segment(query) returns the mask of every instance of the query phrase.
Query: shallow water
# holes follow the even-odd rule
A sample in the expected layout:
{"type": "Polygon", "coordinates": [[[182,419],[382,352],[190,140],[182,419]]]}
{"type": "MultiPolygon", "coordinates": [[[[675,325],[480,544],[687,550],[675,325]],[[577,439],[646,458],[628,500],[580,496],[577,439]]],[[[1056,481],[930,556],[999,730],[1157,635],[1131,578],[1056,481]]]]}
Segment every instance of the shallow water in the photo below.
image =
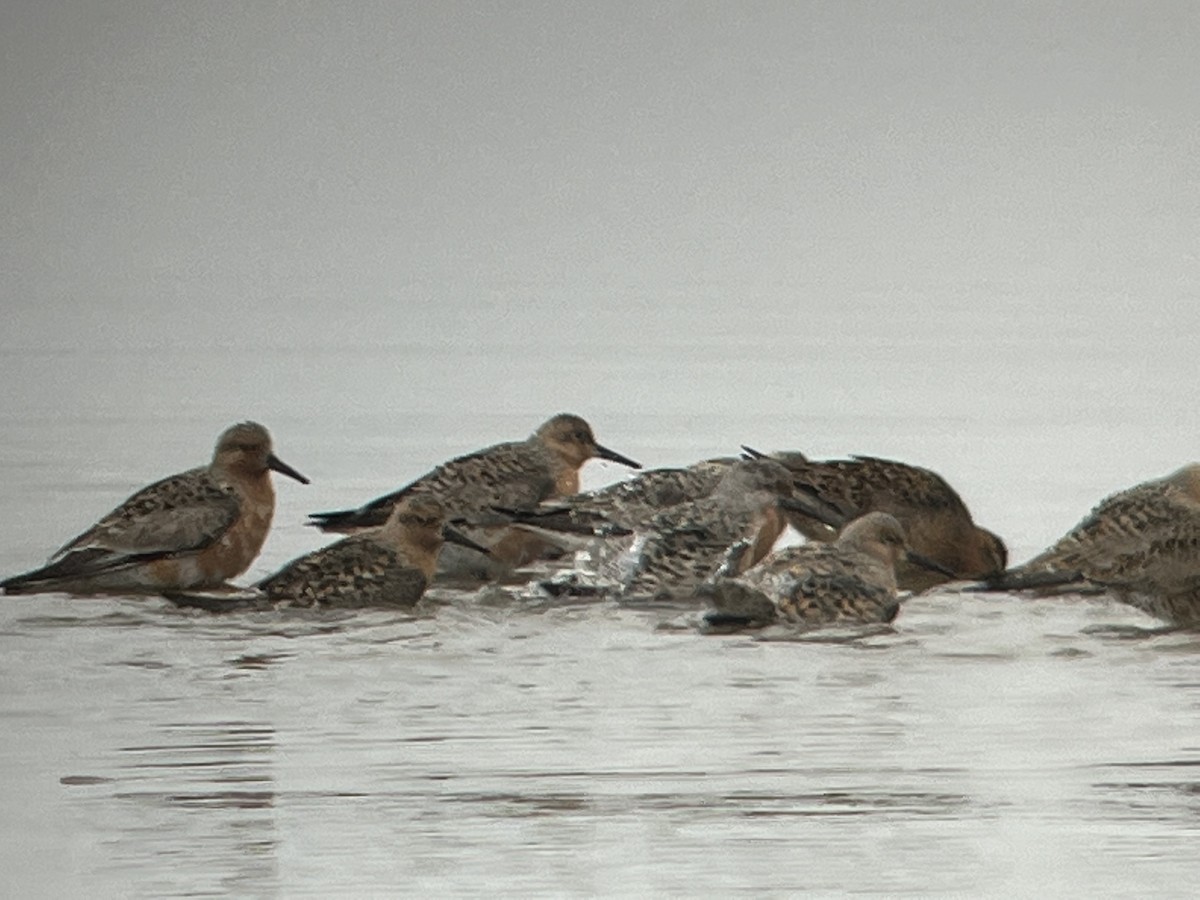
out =
{"type": "MultiPolygon", "coordinates": [[[[10,597],[0,607],[0,757],[6,796],[0,812],[0,862],[8,896],[368,896],[401,893],[676,894],[1177,895],[1200,873],[1194,850],[1200,823],[1200,636],[1154,633],[1155,620],[1105,599],[1034,601],[943,592],[911,599],[890,631],[786,640],[699,636],[692,612],[622,609],[606,603],[540,604],[440,591],[420,614],[210,616],[147,600],[10,597]]],[[[138,352],[9,352],[0,357],[0,376],[18,386],[4,401],[2,572],[23,571],[149,479],[202,462],[223,425],[251,414],[272,427],[280,456],[315,480],[308,489],[281,479],[276,528],[247,581],[323,541],[301,525],[304,513],[370,498],[458,452],[523,435],[559,408],[584,413],[606,445],[657,466],[735,450],[738,445],[892,455],[940,469],[1021,560],[1069,527],[1104,493],[1181,465],[1194,432],[1174,425],[1148,436],[1149,422],[1193,421],[1179,394],[1192,375],[1180,339],[1168,337],[1141,385],[1158,403],[1154,411],[1093,389],[1116,343],[1143,340],[1144,334],[1085,334],[1068,358],[1050,359],[1037,338],[982,354],[972,323],[956,325],[935,364],[967,373],[936,391],[941,374],[915,365],[890,384],[838,393],[842,369],[883,370],[897,357],[917,360],[925,338],[886,342],[887,325],[862,319],[868,339],[849,362],[832,349],[787,357],[785,337],[763,339],[781,355],[765,386],[750,349],[681,346],[666,352],[596,344],[515,357],[501,341],[470,352],[416,344],[355,351],[280,348],[245,360],[245,347],[146,347],[138,352]],[[485,397],[489,365],[541,390],[485,397]],[[1054,405],[1063,397],[1093,397],[1099,411],[1054,405]],[[1003,375],[1041,371],[1022,391],[1003,375]]],[[[588,486],[619,478],[619,467],[589,463],[588,486]]]]}

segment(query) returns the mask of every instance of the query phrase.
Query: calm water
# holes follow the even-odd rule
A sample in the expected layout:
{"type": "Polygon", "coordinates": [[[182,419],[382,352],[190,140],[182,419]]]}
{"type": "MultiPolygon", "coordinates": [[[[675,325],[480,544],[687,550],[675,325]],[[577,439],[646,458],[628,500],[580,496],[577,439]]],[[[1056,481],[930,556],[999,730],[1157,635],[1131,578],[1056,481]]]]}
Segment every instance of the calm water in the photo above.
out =
{"type": "MultiPolygon", "coordinates": [[[[1107,600],[1029,601],[941,592],[907,603],[892,632],[784,642],[696,635],[692,615],[581,604],[554,606],[441,593],[426,615],[208,617],[150,601],[15,597],[0,604],[0,869],[8,896],[373,896],[404,893],[640,894],[1179,895],[1197,880],[1200,827],[1200,635],[1148,633],[1155,621],[1107,600]]],[[[868,309],[830,309],[807,339],[781,321],[753,329],[711,313],[712,338],[639,346],[637,334],[533,350],[516,339],[522,323],[507,321],[490,343],[460,342],[453,354],[421,342],[250,347],[245,341],[185,350],[160,343],[125,351],[7,350],[0,358],[5,384],[0,572],[25,570],[147,480],[202,462],[225,424],[252,415],[272,427],[280,456],[315,480],[309,489],[281,480],[277,527],[249,579],[322,542],[300,524],[305,512],[369,498],[462,451],[523,435],[559,409],[588,416],[602,442],[653,465],[685,462],[747,443],[830,455],[869,451],[939,468],[1021,560],[1060,534],[1105,493],[1195,458],[1189,338],[1136,325],[1008,331],[1002,310],[967,315],[949,299],[929,317],[938,330],[907,329],[902,338],[868,309]],[[855,341],[820,338],[849,319],[855,341]]],[[[619,468],[591,463],[588,487],[620,477],[619,468]]],[[[646,313],[662,326],[679,310],[646,313]]]]}

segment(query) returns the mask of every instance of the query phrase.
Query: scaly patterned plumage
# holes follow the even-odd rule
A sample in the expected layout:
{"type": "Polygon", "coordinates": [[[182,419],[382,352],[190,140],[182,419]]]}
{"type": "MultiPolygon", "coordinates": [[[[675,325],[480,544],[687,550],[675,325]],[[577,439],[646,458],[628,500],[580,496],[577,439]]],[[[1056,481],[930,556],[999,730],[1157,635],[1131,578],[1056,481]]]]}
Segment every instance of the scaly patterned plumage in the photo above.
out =
{"type": "Polygon", "coordinates": [[[447,462],[395,492],[382,496],[356,509],[312,514],[310,523],[325,531],[350,532],[382,524],[398,500],[419,495],[435,496],[443,504],[450,520],[468,522],[470,537],[492,550],[487,559],[473,552],[443,555],[442,573],[472,577],[494,577],[543,555],[551,546],[528,532],[509,528],[507,521],[495,513],[495,507],[529,509],[550,498],[578,492],[580,469],[587,460],[598,457],[635,468],[641,465],[597,443],[589,424],[578,416],[562,413],[546,421],[528,440],[499,444],[447,462]]]}
{"type": "Polygon", "coordinates": [[[345,537],[330,545],[291,562],[281,570],[258,584],[271,607],[329,608],[352,609],[392,606],[411,608],[424,593],[432,576],[411,565],[397,549],[381,540],[378,532],[372,530],[345,537]]]}
{"type": "Polygon", "coordinates": [[[0,582],[6,594],[57,591],[83,594],[153,592],[217,585],[245,571],[262,548],[274,511],[274,492],[268,473],[272,469],[307,484],[306,479],[274,456],[268,431],[259,424],[248,422],[230,427],[219,437],[211,464],[169,477],[140,490],[82,534],[65,544],[43,568],[0,582]]]}
{"type": "Polygon", "coordinates": [[[492,520],[492,507],[531,508],[549,498],[577,492],[580,466],[595,456],[640,469],[639,464],[597,443],[589,425],[577,416],[561,413],[546,422],[525,441],[501,443],[446,462],[398,490],[378,498],[356,509],[311,514],[312,524],[325,531],[348,531],[382,525],[398,500],[419,494],[436,496],[444,506],[450,520],[482,518],[492,520]]]}
{"type": "Polygon", "coordinates": [[[773,554],[736,577],[724,577],[729,569],[736,571],[739,548],[734,548],[718,576],[700,592],[711,599],[714,609],[705,616],[706,625],[718,630],[759,627],[779,621],[808,628],[842,624],[867,624],[892,622],[898,611],[896,565],[909,554],[902,525],[888,513],[872,512],[849,523],[833,543],[814,543],[790,547],[773,554]]]}
{"type": "Polygon", "coordinates": [[[747,540],[749,546],[744,565],[751,565],[767,554],[786,526],[780,503],[792,495],[791,477],[785,468],[772,460],[751,460],[734,463],[709,497],[671,507],[638,524],[632,544],[616,563],[622,596],[632,598],[677,598],[694,596],[695,588],[714,572],[727,549],[736,541],[747,540]]]}
{"type": "Polygon", "coordinates": [[[444,539],[482,549],[446,525],[444,508],[435,498],[420,495],[398,502],[383,527],[358,532],[289,562],[275,573],[261,580],[252,590],[233,592],[178,592],[169,597],[179,605],[197,607],[216,612],[294,608],[356,609],[384,607],[410,608],[418,602],[432,579],[444,539]]]}
{"type": "Polygon", "coordinates": [[[276,573],[259,582],[258,587],[275,606],[357,608],[387,606],[411,607],[420,599],[433,576],[444,538],[464,543],[462,535],[445,528],[445,508],[433,497],[418,495],[398,502],[381,528],[352,535],[291,562],[276,573]]]}
{"type": "Polygon", "coordinates": [[[654,515],[670,507],[707,497],[712,494],[735,460],[735,458],[705,460],[685,468],[662,468],[642,472],[631,478],[596,490],[549,501],[532,510],[505,510],[516,523],[553,533],[593,535],[611,531],[632,530],[654,515]]]}
{"type": "MultiPolygon", "coordinates": [[[[847,521],[873,511],[889,512],[903,525],[911,548],[955,573],[958,580],[985,578],[1005,570],[1008,549],[998,536],[976,525],[958,493],[940,476],[932,471],[896,461],[858,455],[844,460],[814,461],[797,452],[771,454],[792,471],[798,488],[809,490],[818,498],[841,511],[847,521]]],[[[902,562],[897,572],[901,589],[919,591],[956,579],[902,562]]],[[[788,522],[812,541],[830,541],[837,531],[807,516],[791,514],[788,522]]]]}
{"type": "Polygon", "coordinates": [[[1036,590],[1039,594],[1107,590],[1120,600],[1175,624],[1200,623],[1200,465],[1191,464],[1164,478],[1146,482],[1106,497],[1071,531],[1043,553],[989,581],[988,587],[1006,590],[1036,590]]]}

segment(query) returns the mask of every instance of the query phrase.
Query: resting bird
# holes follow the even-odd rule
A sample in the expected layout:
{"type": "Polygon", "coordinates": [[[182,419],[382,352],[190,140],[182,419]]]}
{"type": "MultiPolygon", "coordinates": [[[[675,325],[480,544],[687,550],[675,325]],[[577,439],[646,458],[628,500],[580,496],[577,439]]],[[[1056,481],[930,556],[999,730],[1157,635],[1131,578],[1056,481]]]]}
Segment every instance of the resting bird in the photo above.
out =
{"type": "Polygon", "coordinates": [[[199,607],[214,611],[296,608],[354,609],[380,607],[410,608],[417,603],[432,580],[443,541],[456,542],[485,554],[487,550],[446,525],[443,506],[433,497],[420,495],[397,502],[383,526],[358,532],[289,562],[275,573],[259,581],[254,590],[230,594],[180,593],[169,597],[179,605],[199,607]]]}
{"type": "MultiPolygon", "coordinates": [[[[898,584],[902,590],[921,591],[948,581],[985,578],[1003,571],[1007,563],[1007,549],[1000,537],[976,525],[960,496],[942,477],[931,471],[896,461],[862,456],[841,460],[814,461],[797,452],[771,454],[793,472],[798,490],[808,490],[827,504],[840,510],[847,521],[872,511],[888,512],[904,527],[911,548],[940,565],[940,572],[901,561],[897,571],[898,584]]],[[[789,522],[810,540],[828,541],[836,537],[836,530],[803,515],[789,515],[789,522]]],[[[749,448],[742,448],[752,455],[763,455],[749,448]]]]}
{"type": "MultiPolygon", "coordinates": [[[[640,464],[599,444],[587,422],[575,415],[560,414],[546,421],[528,440],[499,444],[446,462],[395,492],[380,497],[356,509],[311,514],[311,524],[325,531],[350,532],[382,524],[398,500],[420,494],[435,496],[444,506],[449,520],[477,527],[469,536],[490,549],[495,565],[511,567],[524,564],[547,550],[545,542],[523,531],[513,530],[495,514],[493,507],[531,508],[549,498],[576,493],[579,488],[579,470],[588,460],[596,457],[640,469],[640,464]]],[[[472,553],[474,560],[454,560],[457,566],[482,565],[478,575],[495,575],[482,556],[472,553]]]]}
{"type": "Polygon", "coordinates": [[[305,484],[309,481],[274,455],[268,430],[256,423],[246,422],[232,426],[219,436],[211,464],[166,478],[140,490],[82,534],[65,544],[44,567],[0,582],[4,591],[10,594],[58,591],[79,594],[143,593],[216,586],[244,572],[260,552],[273,518],[275,495],[268,471],[277,471],[305,484]]]}
{"type": "Polygon", "coordinates": [[[1032,590],[1040,594],[1109,592],[1119,600],[1175,624],[1192,625],[1200,623],[1200,464],[1190,464],[1163,478],[1148,481],[1105,498],[1065,536],[1038,556],[985,582],[987,590],[1032,590]]]}
{"type": "Polygon", "coordinates": [[[938,572],[940,565],[909,550],[902,525],[888,513],[871,512],[849,523],[832,543],[813,543],[790,547],[773,554],[737,577],[727,577],[741,568],[742,545],[735,545],[715,577],[697,592],[711,601],[714,607],[703,619],[711,630],[727,631],[760,627],[779,621],[811,628],[839,624],[891,623],[899,609],[896,567],[903,560],[938,572]]]}

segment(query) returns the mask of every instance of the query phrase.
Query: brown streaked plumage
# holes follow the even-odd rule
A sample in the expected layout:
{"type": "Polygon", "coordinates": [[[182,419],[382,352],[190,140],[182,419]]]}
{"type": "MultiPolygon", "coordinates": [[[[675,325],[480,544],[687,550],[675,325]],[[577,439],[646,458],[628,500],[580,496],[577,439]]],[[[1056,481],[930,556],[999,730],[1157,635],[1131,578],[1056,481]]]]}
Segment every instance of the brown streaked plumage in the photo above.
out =
{"type": "Polygon", "coordinates": [[[591,458],[601,458],[639,469],[641,465],[599,444],[587,422],[575,415],[559,414],[542,424],[533,435],[523,441],[499,444],[446,462],[402,488],[355,509],[311,514],[309,523],[325,531],[350,532],[383,524],[394,505],[403,498],[423,494],[438,497],[451,521],[464,520],[475,527],[470,536],[491,549],[496,564],[514,566],[527,562],[545,549],[545,542],[525,532],[514,535],[493,511],[495,507],[529,509],[550,498],[578,492],[580,467],[591,458]]]}
{"type": "Polygon", "coordinates": [[[275,573],[259,581],[254,592],[234,594],[177,594],[170,598],[179,605],[200,607],[215,611],[232,611],[295,608],[357,609],[385,607],[411,608],[419,601],[433,577],[444,540],[462,542],[478,550],[482,549],[445,525],[445,510],[433,497],[420,495],[398,501],[382,527],[361,531],[291,561],[275,573]]]}
{"type": "Polygon", "coordinates": [[[705,460],[684,468],[661,468],[641,472],[631,478],[596,490],[547,501],[532,510],[500,510],[516,523],[550,534],[598,536],[632,530],[656,514],[668,508],[710,496],[736,460],[731,457],[705,460]]]}
{"type": "MultiPolygon", "coordinates": [[[[1003,571],[1007,563],[1007,549],[1001,538],[975,524],[967,507],[955,490],[940,476],[930,470],[891,460],[862,456],[839,460],[813,461],[796,451],[771,454],[793,472],[798,489],[810,491],[819,499],[840,510],[847,521],[873,511],[889,512],[901,523],[913,550],[957,574],[952,577],[902,561],[896,572],[900,589],[919,592],[949,581],[985,578],[1003,571]]],[[[811,541],[830,541],[836,537],[836,530],[807,516],[791,514],[788,521],[811,541]]]]}
{"type": "Polygon", "coordinates": [[[58,591],[81,594],[116,593],[142,593],[215,586],[244,572],[261,550],[272,520],[275,498],[269,471],[277,471],[306,484],[308,480],[274,456],[268,431],[258,423],[246,422],[228,428],[219,438],[210,465],[166,478],[139,491],[83,533],[63,546],[43,568],[0,582],[6,594],[58,591]]]}
{"type": "Polygon", "coordinates": [[[782,505],[791,497],[792,487],[789,471],[773,460],[748,460],[733,464],[709,497],[673,506],[637,524],[632,543],[615,564],[622,597],[660,599],[694,597],[696,587],[713,574],[729,546],[742,539],[749,545],[741,563],[748,568],[768,553],[786,526],[782,505]]]}
{"type": "Polygon", "coordinates": [[[850,522],[832,543],[812,543],[783,549],[735,577],[725,577],[742,567],[738,557],[743,548],[735,546],[715,578],[701,588],[700,594],[709,598],[715,608],[705,615],[705,623],[711,630],[722,631],[759,627],[776,622],[813,628],[831,625],[889,623],[896,617],[900,603],[897,594],[897,565],[906,559],[924,567],[931,562],[909,551],[902,525],[889,513],[871,512],[850,522]]]}
{"type": "Polygon", "coordinates": [[[1041,594],[1109,591],[1116,598],[1164,620],[1180,625],[1200,625],[1200,464],[1190,464],[1163,478],[1148,481],[1105,498],[1075,527],[1045,552],[985,583],[988,588],[1000,590],[1031,590],[1041,594]]]}

